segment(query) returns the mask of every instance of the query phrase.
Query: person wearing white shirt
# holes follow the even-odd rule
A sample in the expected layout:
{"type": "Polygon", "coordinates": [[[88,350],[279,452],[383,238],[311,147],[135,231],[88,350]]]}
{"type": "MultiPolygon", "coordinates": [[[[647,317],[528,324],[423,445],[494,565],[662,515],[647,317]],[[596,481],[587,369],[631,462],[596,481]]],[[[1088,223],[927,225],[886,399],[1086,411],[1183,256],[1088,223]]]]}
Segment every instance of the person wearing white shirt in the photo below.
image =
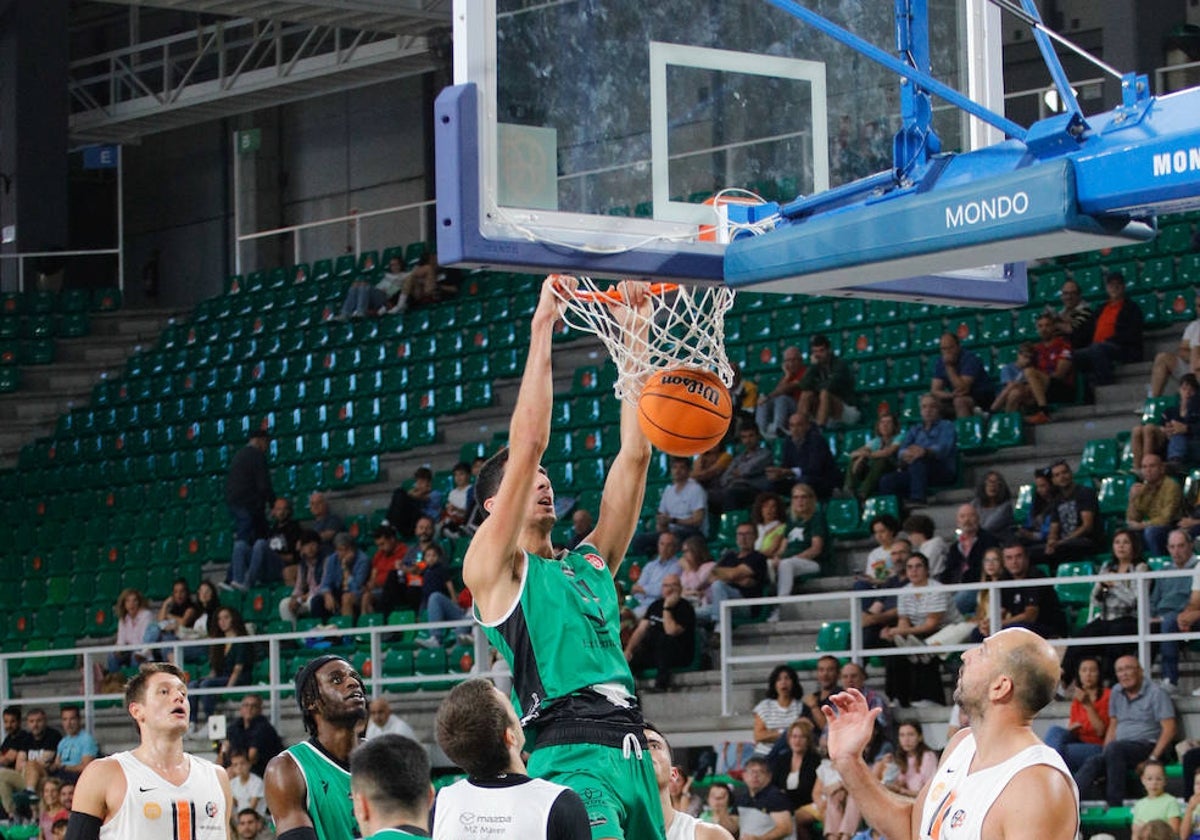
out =
{"type": "Polygon", "coordinates": [[[404,736],[414,741],[418,741],[414,731],[409,724],[399,717],[392,713],[389,702],[384,697],[377,697],[369,704],[369,719],[364,739],[369,740],[384,734],[395,734],[404,736]]]}

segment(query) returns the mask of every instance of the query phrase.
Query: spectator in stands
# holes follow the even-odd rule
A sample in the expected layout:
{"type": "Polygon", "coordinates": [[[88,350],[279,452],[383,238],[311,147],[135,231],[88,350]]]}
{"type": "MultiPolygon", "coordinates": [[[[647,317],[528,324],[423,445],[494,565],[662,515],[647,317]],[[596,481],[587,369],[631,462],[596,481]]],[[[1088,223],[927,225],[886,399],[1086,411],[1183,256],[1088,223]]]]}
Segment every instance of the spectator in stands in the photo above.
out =
{"type": "Polygon", "coordinates": [[[986,550],[982,562],[980,583],[985,585],[978,590],[974,614],[972,621],[974,628],[966,638],[970,641],[978,643],[991,634],[990,588],[986,584],[1010,578],[1004,567],[1001,549],[994,547],[986,550]]]}
{"type": "Polygon", "coordinates": [[[69,812],[61,806],[61,790],[63,783],[62,779],[50,777],[44,780],[41,786],[41,795],[40,814],[38,818],[38,837],[42,840],[55,840],[51,828],[56,822],[69,816],[69,812]]]}
{"type": "MultiPolygon", "coordinates": [[[[939,582],[947,584],[977,582],[980,578],[983,556],[987,549],[999,546],[999,542],[989,533],[982,530],[978,510],[970,503],[959,506],[956,512],[956,538],[948,549],[945,575],[939,582]]],[[[969,610],[974,601],[974,594],[969,592],[959,593],[958,604],[960,611],[969,610]]]]}
{"type": "Polygon", "coordinates": [[[342,518],[331,510],[326,493],[317,491],[310,494],[308,505],[312,518],[307,525],[320,536],[321,556],[326,556],[333,551],[332,543],[333,537],[344,529],[344,524],[342,518]]]}
{"type": "Polygon", "coordinates": [[[860,581],[873,588],[884,585],[892,572],[892,559],[891,546],[901,530],[901,523],[894,515],[884,513],[873,516],[869,523],[869,528],[876,545],[868,554],[861,570],[856,576],[855,589],[860,581]]]}
{"type": "Polygon", "coordinates": [[[702,821],[719,825],[727,830],[732,836],[736,836],[738,828],[736,814],[732,811],[733,801],[733,793],[728,783],[717,781],[710,786],[705,799],[705,807],[699,816],[702,821]]]}
{"type": "Polygon", "coordinates": [[[399,294],[402,277],[392,273],[393,269],[399,269],[399,260],[393,259],[389,264],[388,271],[383,274],[377,283],[371,283],[374,275],[365,271],[357,275],[348,290],[339,314],[336,319],[342,321],[352,318],[362,318],[372,314],[381,315],[388,311],[389,299],[399,294]]]}
{"type": "Polygon", "coordinates": [[[878,756],[892,748],[888,740],[892,726],[891,704],[885,695],[866,685],[868,675],[865,666],[852,661],[843,665],[840,672],[840,684],[843,691],[853,688],[864,696],[870,710],[879,709],[880,713],[875,722],[875,735],[865,751],[868,762],[873,762],[878,756]]]}
{"type": "Polygon", "coordinates": [[[1063,305],[1056,313],[1049,309],[1045,310],[1054,316],[1054,334],[1068,340],[1073,348],[1081,348],[1090,343],[1091,333],[1088,328],[1092,315],[1091,305],[1084,299],[1080,285],[1073,279],[1066,279],[1060,288],[1059,295],[1063,305]]]}
{"type": "MultiPolygon", "coordinates": [[[[897,624],[881,631],[881,639],[901,647],[922,646],[925,639],[948,625],[959,623],[960,619],[952,594],[943,590],[942,585],[929,579],[927,558],[915,552],[906,561],[907,583],[897,600],[897,624]]],[[[941,679],[940,660],[927,654],[905,656],[890,656],[885,659],[885,691],[905,709],[913,704],[925,705],[930,702],[945,705],[945,694],[941,679]]]]}
{"type": "Polygon", "coordinates": [[[971,503],[979,514],[980,528],[1001,542],[1013,534],[1015,527],[1012,493],[1002,474],[995,470],[988,470],[980,479],[976,487],[975,495],[971,503]]]}
{"type": "MultiPolygon", "coordinates": [[[[707,494],[713,492],[719,485],[719,480],[733,461],[733,456],[727,451],[723,442],[716,444],[711,448],[698,456],[692,466],[691,477],[698,482],[707,494]]],[[[730,428],[737,426],[739,436],[741,428],[754,427],[753,422],[735,419],[730,428]]]]}
{"type": "MultiPolygon", "coordinates": [[[[115,614],[118,620],[117,627],[116,647],[143,643],[147,630],[154,621],[154,614],[148,607],[148,603],[144,595],[137,589],[126,588],[119,594],[115,607],[115,614]]],[[[128,651],[111,651],[107,658],[107,672],[112,673],[141,660],[142,656],[141,652],[134,654],[128,651]]]]}
{"type": "Polygon", "coordinates": [[[75,783],[85,767],[99,755],[99,746],[91,733],[84,729],[80,709],[74,706],[63,706],[60,711],[60,719],[63,730],[63,736],[57,745],[55,757],[46,769],[55,778],[62,782],[75,783]]]}
{"type": "MultiPolygon", "coordinates": [[[[1158,579],[1153,582],[1150,599],[1151,624],[1156,625],[1160,633],[1173,633],[1180,632],[1177,622],[1179,614],[1187,609],[1197,577],[1193,575],[1158,579]]],[[[1185,530],[1177,529],[1171,531],[1167,541],[1167,549],[1174,569],[1180,570],[1196,568],[1197,560],[1193,552],[1193,541],[1185,530]]],[[[1175,641],[1163,641],[1160,646],[1161,653],[1162,687],[1173,696],[1178,690],[1179,676],[1179,643],[1175,641]]]]}
{"type": "Polygon", "coordinates": [[[1102,753],[1110,718],[1109,708],[1111,692],[1101,681],[1101,668],[1099,660],[1094,657],[1085,656],[1079,659],[1077,675],[1070,687],[1071,702],[1067,727],[1051,726],[1044,736],[1045,743],[1060,754],[1072,774],[1076,773],[1087,759],[1102,753]]]}
{"type": "Polygon", "coordinates": [[[877,764],[876,769],[882,782],[887,789],[901,796],[913,799],[933,776],[937,768],[937,755],[924,741],[920,721],[910,720],[899,723],[897,733],[897,748],[895,752],[885,754],[877,764]]]}
{"type": "Polygon", "coordinates": [[[949,484],[955,480],[957,473],[956,431],[953,423],[940,417],[938,399],[932,394],[925,394],[920,399],[921,422],[910,427],[902,438],[898,455],[899,469],[881,476],[879,487],[881,493],[900,496],[915,504],[925,504],[931,484],[949,484]]]}
{"type": "MultiPolygon", "coordinates": [[[[1066,635],[1066,620],[1054,587],[1033,585],[1026,587],[1004,588],[1000,590],[1001,615],[1000,628],[1022,627],[1036,633],[1044,638],[1059,638],[1066,635]]],[[[1032,567],[1027,553],[1023,545],[1016,541],[1011,541],[1003,546],[1003,564],[1009,579],[1021,581],[1044,579],[1044,575],[1032,567]]],[[[1066,673],[1075,673],[1073,669],[1066,673]]]]}
{"type": "Polygon", "coordinates": [[[35,707],[27,711],[25,731],[21,738],[16,764],[17,771],[23,774],[25,781],[25,793],[28,800],[36,801],[43,780],[47,777],[49,768],[57,754],[57,747],[62,735],[59,731],[47,726],[47,716],[43,709],[35,707]]]}
{"type": "Polygon", "coordinates": [[[681,581],[683,595],[695,608],[708,603],[710,588],[714,579],[713,574],[716,564],[703,537],[693,536],[684,539],[681,551],[679,576],[681,581]]]}
{"type": "Polygon", "coordinates": [[[403,278],[401,285],[401,292],[391,312],[403,312],[411,305],[428,305],[452,298],[458,293],[458,288],[438,265],[436,252],[426,252],[421,257],[416,267],[403,278]]]}
{"type": "Polygon", "coordinates": [[[739,829],[738,837],[748,840],[767,838],[771,840],[795,840],[794,822],[789,800],[781,791],[770,782],[771,770],[764,757],[755,756],[747,761],[743,774],[746,789],[736,794],[737,818],[739,829]]]}
{"type": "Polygon", "coordinates": [[[270,527],[265,539],[256,540],[248,558],[236,553],[229,571],[229,581],[222,587],[244,591],[252,587],[281,580],[288,585],[294,585],[297,573],[297,553],[296,548],[301,526],[293,517],[293,506],[287,498],[278,497],[272,507],[270,527]]]}
{"type": "Polygon", "coordinates": [[[248,567],[252,548],[255,542],[266,536],[268,529],[266,514],[267,508],[274,503],[276,497],[271,482],[266,455],[269,445],[269,436],[266,430],[258,429],[251,432],[248,444],[233,456],[226,478],[225,489],[226,504],[234,523],[234,544],[231,561],[235,565],[240,563],[243,568],[248,567]]]}
{"type": "Polygon", "coordinates": [[[778,665],[773,668],[767,681],[766,696],[756,704],[753,710],[754,720],[754,754],[765,757],[786,732],[791,723],[797,719],[810,717],[810,712],[802,701],[803,691],[798,675],[790,665],[778,665]]]}
{"type": "MultiPolygon", "coordinates": [[[[216,615],[221,606],[218,587],[209,580],[202,580],[198,585],[196,591],[196,602],[199,610],[199,614],[192,626],[192,634],[198,639],[207,638],[209,634],[209,628],[216,626],[216,615]]],[[[201,646],[196,645],[185,649],[184,654],[185,662],[201,662],[206,661],[207,651],[201,646]]]]}
{"type": "Polygon", "coordinates": [[[987,410],[991,413],[1006,411],[1018,412],[1032,404],[1032,397],[1028,387],[1026,370],[1032,367],[1036,358],[1036,353],[1031,342],[1023,342],[1016,348],[1014,361],[1005,364],[1001,367],[999,377],[1001,387],[987,410]]]}
{"type": "Polygon", "coordinates": [[[635,674],[648,668],[655,668],[654,689],[664,691],[670,687],[672,670],[689,666],[696,655],[696,617],[693,607],[682,595],[682,585],[678,574],[667,574],[661,583],[661,596],[648,605],[624,650],[624,656],[635,674]]]}
{"type": "Polygon", "coordinates": [[[1186,463],[1194,463],[1200,453],[1200,383],[1191,372],[1184,374],[1179,387],[1179,407],[1168,407],[1163,410],[1161,424],[1145,423],[1135,426],[1132,430],[1130,440],[1134,463],[1140,464],[1142,456],[1148,452],[1156,453],[1166,458],[1173,469],[1181,470],[1186,463]]]}
{"type": "Polygon", "coordinates": [[[372,534],[377,551],[372,556],[369,583],[363,593],[359,614],[381,612],[386,615],[405,603],[405,585],[404,568],[409,548],[400,542],[394,529],[389,525],[379,525],[372,534]]]}
{"type": "MultiPolygon", "coordinates": [[[[792,487],[788,519],[775,542],[765,544],[762,551],[776,568],[777,594],[783,597],[792,594],[796,577],[817,575],[826,569],[832,558],[832,540],[826,520],[817,503],[816,494],[808,484],[798,483],[792,487]]],[[[771,615],[768,620],[778,620],[777,608],[771,615]]]]}
{"type": "Polygon", "coordinates": [[[1186,326],[1178,348],[1173,351],[1163,351],[1156,354],[1152,364],[1149,396],[1158,397],[1162,395],[1169,380],[1181,380],[1187,374],[1200,375],[1200,294],[1194,294],[1194,307],[1198,317],[1186,326]]]}
{"type": "Polygon", "coordinates": [[[1085,328],[1090,335],[1087,345],[1079,348],[1074,355],[1075,366],[1087,376],[1091,386],[1111,384],[1114,380],[1114,365],[1119,362],[1136,362],[1141,360],[1143,349],[1143,314],[1137,303],[1126,297],[1126,282],[1123,273],[1113,272],[1107,275],[1105,283],[1108,300],[1092,317],[1085,328]]]}
{"type": "Polygon", "coordinates": [[[763,437],[773,439],[786,433],[788,418],[796,411],[801,393],[800,383],[806,371],[799,348],[795,346],[789,346],[784,349],[782,357],[782,374],[774,388],[767,392],[760,388],[755,417],[758,429],[763,437]]]}
{"type": "Polygon", "coordinates": [[[709,507],[718,512],[746,507],[758,493],[770,490],[771,482],[766,471],[772,460],[772,452],[764,444],[758,428],[752,424],[746,424],[738,431],[742,448],[717,480],[717,487],[709,487],[709,507]]]}
{"type": "Polygon", "coordinates": [[[980,358],[972,352],[961,347],[961,343],[955,334],[948,332],[940,337],[940,352],[933,364],[930,392],[943,416],[968,417],[979,407],[990,406],[995,396],[994,387],[986,368],[980,358]]]}
{"type": "Polygon", "coordinates": [[[1051,481],[1051,473],[1049,468],[1038,468],[1034,475],[1032,499],[1023,519],[1017,523],[1016,535],[1026,549],[1031,561],[1036,564],[1043,560],[1051,523],[1051,516],[1054,506],[1054,488],[1051,481]]]}
{"type": "Polygon", "coordinates": [[[783,503],[779,496],[772,492],[758,494],[751,506],[750,519],[756,526],[757,535],[754,548],[770,557],[778,550],[782,549],[786,527],[783,517],[783,503]]]}
{"type": "Polygon", "coordinates": [[[1110,717],[1102,753],[1088,758],[1074,775],[1081,798],[1087,798],[1093,783],[1103,778],[1105,782],[1105,799],[1109,807],[1120,807],[1125,797],[1126,772],[1149,758],[1161,762],[1174,738],[1177,730],[1174,706],[1169,696],[1155,683],[1147,679],[1136,657],[1127,655],[1117,660],[1116,673],[1118,685],[1112,692],[1109,705],[1110,717]]]}
{"type": "Polygon", "coordinates": [[[585,537],[591,533],[595,526],[595,521],[592,512],[583,508],[577,508],[572,515],[572,529],[564,547],[568,549],[573,549],[579,545],[585,537]]]}
{"type": "Polygon", "coordinates": [[[1055,321],[1052,314],[1045,312],[1038,317],[1035,325],[1040,340],[1034,346],[1034,357],[1031,365],[1025,369],[1028,397],[1023,403],[1026,408],[1032,403],[1035,412],[1027,417],[1027,422],[1038,424],[1050,421],[1049,403],[1070,403],[1075,401],[1075,367],[1071,344],[1068,338],[1055,333],[1055,321]]]}
{"type": "Polygon", "coordinates": [[[282,739],[274,727],[263,713],[263,699],[255,694],[246,694],[241,699],[237,716],[232,719],[227,728],[226,738],[221,742],[218,753],[218,762],[227,767],[235,751],[247,755],[251,771],[257,775],[262,776],[270,760],[283,751],[282,739]]]}
{"type": "Polygon", "coordinates": [[[656,516],[656,529],[654,533],[643,532],[636,535],[631,545],[630,554],[645,555],[654,550],[657,544],[657,535],[670,530],[681,542],[692,536],[707,534],[708,502],[706,490],[691,475],[692,463],[688,457],[671,457],[670,465],[671,483],[662,490],[656,516]]]}
{"type": "Polygon", "coordinates": [[[384,734],[400,735],[414,740],[418,740],[416,733],[408,723],[392,711],[389,701],[384,697],[380,696],[372,700],[369,705],[369,718],[365,734],[366,741],[384,734]]]}
{"type": "Polygon", "coordinates": [[[817,426],[822,428],[835,423],[854,427],[859,421],[861,413],[856,404],[854,369],[848,362],[834,355],[829,338],[823,334],[818,334],[811,339],[809,366],[800,381],[799,414],[813,417],[817,426]]]}
{"type": "Polygon", "coordinates": [[[1082,559],[1096,552],[1100,528],[1099,511],[1096,493],[1092,488],[1075,482],[1071,468],[1065,460],[1060,460],[1051,465],[1051,480],[1057,493],[1053,506],[1045,551],[1045,558],[1053,564],[1082,559]]]}
{"type": "Polygon", "coordinates": [[[321,581],[310,602],[312,615],[324,621],[335,615],[354,616],[369,582],[370,560],[358,547],[350,535],[343,532],[334,537],[335,552],[324,561],[321,581]]]}
{"type": "Polygon", "coordinates": [[[263,832],[264,824],[263,818],[256,810],[247,808],[240,811],[236,814],[235,833],[238,840],[259,840],[263,832]]]}
{"type": "Polygon", "coordinates": [[[929,560],[930,575],[936,579],[941,580],[945,570],[949,546],[943,538],[936,534],[934,521],[926,514],[914,513],[906,517],[902,524],[902,529],[906,533],[913,550],[921,552],[929,560]]]}
{"type": "Polygon", "coordinates": [[[735,362],[730,362],[733,379],[729,391],[734,412],[733,425],[753,421],[758,404],[758,388],[755,383],[744,378],[740,366],[735,362]]]}
{"type": "Polygon", "coordinates": [[[878,416],[874,428],[874,433],[864,445],[849,453],[849,464],[845,472],[844,491],[861,500],[872,496],[881,476],[896,468],[896,456],[899,450],[899,426],[895,417],[888,412],[878,416]]]}
{"type": "MultiPolygon", "coordinates": [[[[863,628],[863,646],[870,648],[879,647],[885,644],[881,637],[881,632],[886,628],[893,627],[898,619],[897,598],[891,595],[881,595],[873,600],[862,599],[863,611],[861,617],[863,628]]],[[[879,588],[886,589],[899,588],[907,584],[906,564],[908,559],[912,554],[912,547],[907,539],[897,538],[892,541],[889,547],[890,557],[889,576],[881,582],[873,583],[863,577],[855,581],[852,588],[858,590],[879,588]]]]}
{"type": "Polygon", "coordinates": [[[265,788],[261,775],[253,773],[247,754],[239,750],[231,754],[229,768],[229,779],[235,814],[239,814],[242,810],[250,809],[266,817],[265,788]]]}
{"type": "Polygon", "coordinates": [[[294,628],[298,619],[311,613],[313,599],[316,595],[323,573],[323,559],[320,553],[321,540],[316,531],[306,529],[301,531],[297,545],[299,560],[297,571],[297,578],[290,595],[281,600],[279,610],[281,619],[292,623],[294,628]]]}
{"type": "MultiPolygon", "coordinates": [[[[721,556],[713,570],[713,582],[710,588],[710,603],[698,610],[698,618],[712,623],[719,618],[719,607],[722,601],[733,598],[761,598],[769,575],[767,558],[753,548],[757,533],[754,525],[747,521],[738,524],[735,533],[736,549],[728,550],[721,556]]],[[[757,615],[760,609],[756,607],[752,611],[757,615]]]]}
{"type": "MultiPolygon", "coordinates": [[[[172,641],[179,638],[179,631],[184,628],[191,628],[199,614],[199,610],[192,596],[188,582],[185,578],[179,578],[173,582],[171,594],[161,604],[155,621],[148,626],[143,640],[148,644],[155,644],[161,641],[172,641]]],[[[161,658],[157,652],[151,650],[143,651],[143,658],[147,661],[152,661],[157,658],[161,658]]]]}
{"type": "MultiPolygon", "coordinates": [[[[849,840],[857,834],[861,821],[861,813],[858,805],[848,793],[841,776],[828,758],[823,758],[817,769],[817,779],[813,791],[814,805],[821,821],[826,840],[849,840]]],[[[825,742],[824,735],[821,741],[823,755],[825,742]]]]}
{"type": "Polygon", "coordinates": [[[814,691],[804,696],[801,700],[808,709],[812,720],[818,731],[824,730],[826,723],[824,711],[825,705],[829,698],[839,690],[838,684],[839,668],[840,664],[837,658],[829,654],[825,654],[818,658],[814,673],[817,684],[814,691]]]}
{"type": "Polygon", "coordinates": [[[662,583],[668,575],[678,576],[680,571],[679,544],[677,537],[670,530],[658,534],[658,549],[655,557],[649,559],[641,568],[639,578],[631,585],[631,594],[640,601],[633,611],[640,619],[644,616],[652,601],[662,596],[662,583]]]}
{"type": "Polygon", "coordinates": [[[798,840],[807,840],[811,837],[810,829],[817,818],[810,805],[813,801],[813,790],[816,780],[816,772],[821,760],[817,748],[816,728],[810,719],[796,719],[787,727],[786,734],[787,750],[777,752],[767,759],[772,768],[771,777],[772,784],[786,796],[791,808],[798,840]]]}
{"type": "Polygon", "coordinates": [[[1166,475],[1166,467],[1162,457],[1154,453],[1145,453],[1140,461],[1142,481],[1136,483],[1130,488],[1125,525],[1127,529],[1141,532],[1148,552],[1153,556],[1166,555],[1166,537],[1180,518],[1182,507],[1182,491],[1178,481],[1166,475]]]}
{"type": "MultiPolygon", "coordinates": [[[[457,621],[465,617],[465,611],[458,605],[456,588],[446,562],[445,553],[440,545],[434,544],[426,548],[423,555],[424,569],[422,576],[422,598],[420,609],[424,611],[429,622],[457,621]]],[[[464,642],[470,638],[468,628],[446,628],[442,630],[430,630],[427,637],[417,639],[418,644],[432,649],[445,643],[452,644],[461,637],[464,642]]]]}
{"type": "MultiPolygon", "coordinates": [[[[1200,630],[1200,571],[1193,578],[1188,601],[1183,609],[1177,616],[1175,622],[1180,632],[1191,632],[1195,630],[1200,630]]],[[[1200,696],[1200,688],[1193,690],[1193,696],[1200,696]]],[[[1196,757],[1200,767],[1200,752],[1196,757]]]]}
{"type": "Polygon", "coordinates": [[[1155,823],[1165,823],[1170,831],[1157,835],[1172,840],[1179,837],[1181,819],[1183,812],[1178,799],[1166,792],[1166,777],[1164,765],[1161,761],[1148,760],[1141,768],[1139,778],[1147,795],[1136,801],[1132,809],[1132,827],[1131,840],[1154,840],[1156,834],[1150,827],[1155,823]]]}
{"type": "MultiPolygon", "coordinates": [[[[1112,557],[1101,566],[1096,574],[1113,576],[1093,584],[1091,599],[1096,617],[1072,634],[1078,638],[1090,638],[1137,634],[1137,583],[1131,574],[1147,571],[1148,567],[1143,558],[1142,543],[1137,532],[1123,527],[1115,532],[1112,542],[1112,557]]],[[[1079,658],[1088,653],[1101,659],[1107,677],[1113,676],[1113,660],[1133,646],[1127,644],[1116,646],[1110,644],[1102,646],[1071,646],[1063,658],[1063,672],[1069,674],[1077,672],[1079,658]]]]}
{"type": "Polygon", "coordinates": [[[785,493],[796,481],[803,481],[815,490],[820,498],[827,499],[841,480],[836,462],[827,441],[808,414],[799,411],[788,417],[788,436],[783,439],[780,466],[766,466],[766,473],[776,492],[785,493]]]}
{"type": "Polygon", "coordinates": [[[414,471],[412,488],[399,487],[394,492],[387,513],[386,522],[394,528],[400,536],[407,538],[414,536],[417,520],[423,516],[428,517],[435,523],[441,512],[442,504],[442,493],[433,488],[433,472],[427,467],[419,467],[414,471]]]}
{"type": "MultiPolygon", "coordinates": [[[[222,606],[217,613],[216,627],[210,628],[210,637],[217,641],[209,649],[209,670],[207,675],[190,683],[190,689],[223,688],[232,688],[250,683],[255,660],[253,643],[231,641],[249,634],[240,612],[229,606],[222,606]]],[[[201,736],[198,726],[201,707],[206,718],[213,716],[220,694],[206,694],[193,700],[191,709],[193,726],[190,730],[193,736],[201,736]]]]}
{"type": "Polygon", "coordinates": [[[1181,826],[1180,840],[1195,840],[1200,834],[1200,770],[1196,769],[1196,760],[1200,760],[1200,748],[1194,748],[1183,755],[1183,761],[1185,811],[1181,826]],[[1195,756],[1195,760],[1191,760],[1188,756],[1195,756]],[[1189,763],[1192,767],[1189,774],[1189,763]]]}
{"type": "Polygon", "coordinates": [[[21,714],[19,706],[4,707],[3,716],[4,739],[0,746],[0,803],[3,807],[3,818],[12,819],[16,814],[16,804],[13,797],[16,792],[23,791],[26,785],[24,775],[16,769],[22,739],[26,733],[21,728],[21,714]]]}
{"type": "Polygon", "coordinates": [[[447,494],[437,525],[437,534],[442,537],[454,537],[467,536],[471,533],[468,518],[474,503],[473,487],[471,483],[471,469],[469,464],[460,461],[452,467],[453,487],[447,494]]]}

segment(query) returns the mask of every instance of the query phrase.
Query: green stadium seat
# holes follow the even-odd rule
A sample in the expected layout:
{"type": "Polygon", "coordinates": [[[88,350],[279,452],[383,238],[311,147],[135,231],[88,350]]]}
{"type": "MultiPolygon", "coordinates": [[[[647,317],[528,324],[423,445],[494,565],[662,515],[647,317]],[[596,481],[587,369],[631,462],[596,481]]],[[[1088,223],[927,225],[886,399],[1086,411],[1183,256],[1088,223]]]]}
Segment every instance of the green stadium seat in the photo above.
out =
{"type": "Polygon", "coordinates": [[[842,651],[850,647],[850,622],[844,621],[824,621],[819,629],[814,649],[818,652],[842,651]]]}
{"type": "Polygon", "coordinates": [[[1132,476],[1109,476],[1101,479],[1097,495],[1097,499],[1100,513],[1104,515],[1123,515],[1127,509],[1129,497],[1129,488],[1136,479],[1132,476]]]}
{"type": "MultiPolygon", "coordinates": [[[[1085,607],[1090,603],[1093,584],[1089,583],[1061,583],[1055,585],[1055,591],[1059,600],[1064,606],[1085,607]]],[[[1055,572],[1056,578],[1066,578],[1076,576],[1084,576],[1094,574],[1096,570],[1094,564],[1090,561],[1073,561],[1059,564],[1055,572]]]]}
{"type": "Polygon", "coordinates": [[[912,335],[912,346],[914,350],[925,352],[937,352],[939,348],[941,335],[946,331],[942,319],[918,322],[914,327],[912,335]]]}
{"type": "Polygon", "coordinates": [[[891,495],[877,495],[864,500],[860,522],[864,531],[869,533],[869,522],[878,515],[888,514],[900,518],[901,513],[898,497],[891,495]]]}
{"type": "Polygon", "coordinates": [[[1117,444],[1114,439],[1102,439],[1090,440],[1085,443],[1082,453],[1079,467],[1075,474],[1081,477],[1094,477],[1098,478],[1110,475],[1117,471],[1117,459],[1118,455],[1117,444]]]}
{"type": "Polygon", "coordinates": [[[14,365],[4,365],[0,364],[0,394],[13,393],[19,390],[21,386],[22,374],[20,368],[14,365]]]}
{"type": "Polygon", "coordinates": [[[119,310],[121,307],[123,298],[121,290],[115,287],[96,289],[92,296],[92,307],[93,311],[107,312],[119,310]]]}
{"type": "Polygon", "coordinates": [[[992,414],[988,421],[986,439],[987,446],[992,449],[1019,446],[1024,442],[1024,433],[1021,414],[1015,412],[998,412],[992,414]]]}
{"type": "Polygon", "coordinates": [[[983,417],[979,415],[972,415],[967,417],[960,417],[955,419],[957,446],[960,452],[967,454],[983,451],[989,448],[985,440],[983,417]]]}
{"type": "Polygon", "coordinates": [[[825,508],[825,514],[832,536],[841,539],[856,539],[864,536],[869,532],[863,527],[861,510],[857,499],[851,498],[835,498],[829,500],[825,508]]]}

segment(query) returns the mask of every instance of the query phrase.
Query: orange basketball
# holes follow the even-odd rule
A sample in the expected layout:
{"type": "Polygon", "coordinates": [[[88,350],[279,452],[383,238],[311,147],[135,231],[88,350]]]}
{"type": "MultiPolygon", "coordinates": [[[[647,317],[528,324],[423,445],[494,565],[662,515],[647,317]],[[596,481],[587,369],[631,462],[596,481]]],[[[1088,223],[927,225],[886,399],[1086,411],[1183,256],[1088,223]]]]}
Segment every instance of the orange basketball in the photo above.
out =
{"type": "Polygon", "coordinates": [[[638,417],[641,428],[653,445],[671,455],[692,456],[708,450],[724,437],[732,416],[732,404],[728,390],[717,375],[708,371],[686,368],[678,368],[657,372],[645,383],[638,404],[638,417]]]}

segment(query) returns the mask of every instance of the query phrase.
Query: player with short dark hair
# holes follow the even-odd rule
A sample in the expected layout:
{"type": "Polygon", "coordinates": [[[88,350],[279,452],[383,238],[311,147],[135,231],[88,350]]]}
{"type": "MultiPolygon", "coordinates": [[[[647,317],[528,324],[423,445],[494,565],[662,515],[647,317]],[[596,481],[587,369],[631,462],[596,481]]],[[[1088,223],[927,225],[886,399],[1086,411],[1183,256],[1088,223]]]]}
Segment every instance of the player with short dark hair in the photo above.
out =
{"type": "Polygon", "coordinates": [[[433,795],[430,779],[430,762],[424,749],[413,740],[400,735],[384,734],[364,743],[355,749],[350,758],[351,788],[354,815],[365,837],[380,840],[402,840],[428,837],[429,811],[433,795]]]}

